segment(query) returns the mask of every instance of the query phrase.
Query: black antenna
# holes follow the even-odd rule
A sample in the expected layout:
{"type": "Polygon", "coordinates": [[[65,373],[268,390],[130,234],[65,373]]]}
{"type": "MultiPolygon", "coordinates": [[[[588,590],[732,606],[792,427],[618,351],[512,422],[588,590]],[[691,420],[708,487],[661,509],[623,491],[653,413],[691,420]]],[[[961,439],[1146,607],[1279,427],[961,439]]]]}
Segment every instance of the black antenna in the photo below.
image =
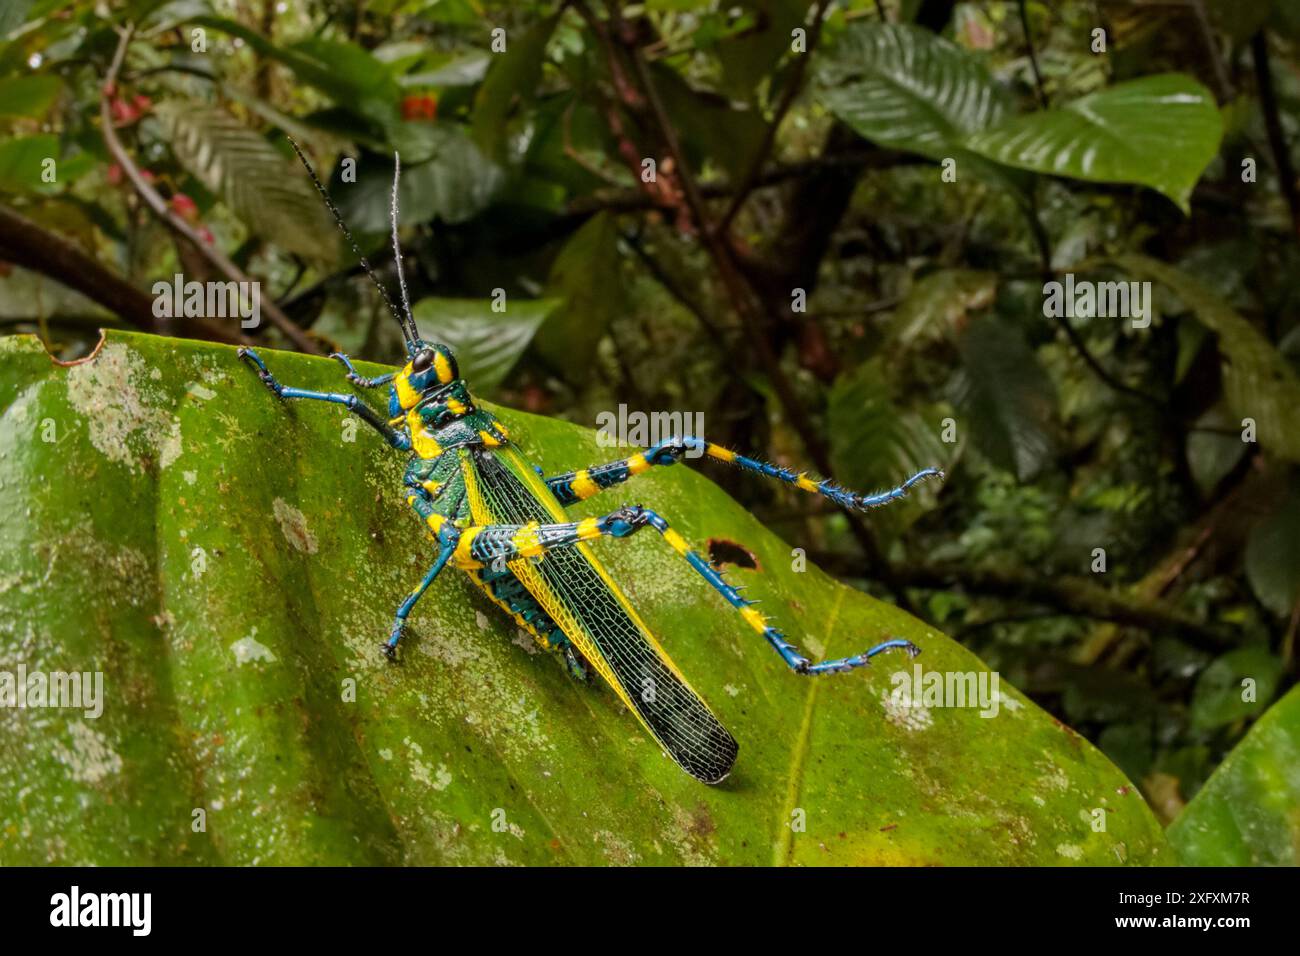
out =
{"type": "MultiPolygon", "coordinates": [[[[410,338],[410,333],[401,313],[393,302],[387,289],[377,276],[358,246],[350,231],[302,150],[293,138],[286,133],[286,137],[308,173],[314,185],[367,275],[379,292],[390,312],[402,328],[405,337],[410,338]]],[[[398,268],[400,277],[401,264],[399,256],[398,268]]],[[[405,299],[404,280],[402,293],[405,299]]]]}
{"type": "Polygon", "coordinates": [[[408,336],[413,340],[419,338],[410,307],[408,294],[404,276],[403,260],[398,233],[398,195],[400,176],[400,153],[394,152],[395,165],[390,214],[392,231],[392,244],[403,309],[404,309],[406,322],[409,326],[408,336]]]}

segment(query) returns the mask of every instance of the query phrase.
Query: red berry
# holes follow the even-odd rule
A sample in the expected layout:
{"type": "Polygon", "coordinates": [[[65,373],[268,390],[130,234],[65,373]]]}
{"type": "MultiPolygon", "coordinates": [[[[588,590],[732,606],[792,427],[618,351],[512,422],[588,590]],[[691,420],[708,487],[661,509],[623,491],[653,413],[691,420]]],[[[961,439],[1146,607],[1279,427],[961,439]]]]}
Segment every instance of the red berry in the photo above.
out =
{"type": "Polygon", "coordinates": [[[115,98],[110,103],[110,112],[116,126],[125,126],[135,122],[140,118],[141,112],[137,107],[120,98],[115,98]]]}
{"type": "Polygon", "coordinates": [[[405,121],[422,120],[432,121],[436,117],[437,101],[435,97],[429,94],[411,94],[404,97],[401,104],[402,116],[405,121]]]}
{"type": "Polygon", "coordinates": [[[170,203],[173,210],[182,218],[190,222],[197,222],[199,214],[198,207],[192,199],[183,193],[176,193],[171,198],[170,203]]]}

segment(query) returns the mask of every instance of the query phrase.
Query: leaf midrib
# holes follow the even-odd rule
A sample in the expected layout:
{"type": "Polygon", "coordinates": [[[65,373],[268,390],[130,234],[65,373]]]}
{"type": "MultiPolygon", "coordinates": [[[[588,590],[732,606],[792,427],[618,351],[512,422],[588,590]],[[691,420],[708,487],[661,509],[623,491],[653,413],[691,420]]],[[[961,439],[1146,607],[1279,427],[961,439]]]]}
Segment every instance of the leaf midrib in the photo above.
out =
{"type": "MultiPolygon", "coordinates": [[[[781,818],[777,822],[777,832],[773,862],[776,867],[789,865],[794,846],[794,831],[790,825],[791,817],[799,799],[820,682],[816,677],[811,677],[797,739],[791,752],[790,764],[787,776],[787,790],[781,818]]],[[[825,638],[825,646],[829,651],[840,610],[848,587],[836,588],[836,598],[828,617],[825,638]]]]}

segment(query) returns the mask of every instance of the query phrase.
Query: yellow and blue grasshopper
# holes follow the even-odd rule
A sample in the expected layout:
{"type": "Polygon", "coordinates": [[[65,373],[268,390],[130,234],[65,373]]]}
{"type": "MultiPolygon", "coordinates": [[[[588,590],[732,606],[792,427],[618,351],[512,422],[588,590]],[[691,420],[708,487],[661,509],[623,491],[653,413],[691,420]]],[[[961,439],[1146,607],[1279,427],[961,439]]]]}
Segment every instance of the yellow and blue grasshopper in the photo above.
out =
{"type": "Polygon", "coordinates": [[[584,679],[591,665],[681,768],[706,784],[725,779],[736,759],[739,745],[680,672],[589,546],[601,537],[624,538],[651,527],[769,643],[796,674],[817,675],[859,668],[884,651],[897,648],[915,656],[920,650],[908,640],[888,639],[854,656],[812,663],[660,515],[640,505],[624,506],[600,517],[571,522],[563,508],[657,467],[679,463],[689,450],[820,495],[846,508],[861,511],[897,500],[922,479],[943,474],[927,468],[890,491],[867,496],[738,454],[698,437],[673,437],[629,458],[547,478],[520,453],[502,423],[473,401],[450,348],[422,340],[410,310],[397,235],[397,160],[392,197],[393,246],[402,305],[400,311],[365,259],[307,159],[293,144],[320,194],[402,330],[409,361],[400,370],[372,379],[359,376],[346,355],[335,354],[353,385],[367,389],[389,386],[387,419],[353,394],[310,391],[280,385],[254,350],[241,349],[239,354],[278,397],[340,403],[374,428],[392,448],[411,453],[404,477],[408,503],[436,538],[438,552],[424,578],[399,606],[383,651],[392,661],[411,610],[448,562],[460,568],[542,646],[558,650],[572,674],[584,679]]]}

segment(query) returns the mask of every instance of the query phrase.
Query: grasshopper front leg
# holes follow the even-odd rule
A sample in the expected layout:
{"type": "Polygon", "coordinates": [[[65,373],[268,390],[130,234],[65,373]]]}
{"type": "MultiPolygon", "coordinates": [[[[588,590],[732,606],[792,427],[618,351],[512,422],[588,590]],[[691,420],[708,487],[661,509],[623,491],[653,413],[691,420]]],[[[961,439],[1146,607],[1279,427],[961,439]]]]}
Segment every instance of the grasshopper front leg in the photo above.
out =
{"type": "Polygon", "coordinates": [[[391,447],[401,450],[410,450],[410,436],[392,428],[385,419],[354,395],[305,390],[283,385],[275,379],[260,356],[250,348],[243,347],[238,350],[238,356],[255,370],[264,385],[278,397],[286,400],[297,399],[314,400],[343,405],[377,431],[391,447]]]}
{"type": "Polygon", "coordinates": [[[381,648],[389,660],[396,661],[396,648],[403,632],[407,618],[417,602],[436,578],[453,554],[455,549],[454,538],[440,539],[440,550],[437,558],[418,586],[410,593],[397,610],[389,638],[381,644],[381,648]]]}
{"type": "Polygon", "coordinates": [[[346,379],[356,386],[364,388],[376,388],[390,383],[397,373],[392,372],[373,378],[365,378],[357,373],[349,357],[343,353],[332,353],[329,357],[340,362],[346,370],[346,379]]]}

